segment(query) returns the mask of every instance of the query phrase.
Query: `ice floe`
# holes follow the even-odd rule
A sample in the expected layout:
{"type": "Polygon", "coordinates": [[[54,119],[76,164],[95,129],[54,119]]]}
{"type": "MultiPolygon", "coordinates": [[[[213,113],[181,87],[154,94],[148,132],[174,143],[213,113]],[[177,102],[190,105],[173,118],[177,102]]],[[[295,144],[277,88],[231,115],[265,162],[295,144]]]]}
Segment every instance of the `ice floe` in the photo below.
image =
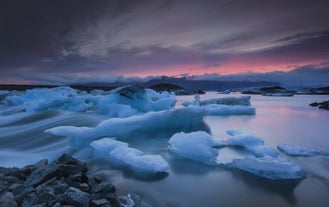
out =
{"type": "Polygon", "coordinates": [[[210,104],[202,107],[204,109],[205,109],[207,115],[253,115],[256,113],[256,109],[254,107],[241,105],[226,105],[214,104],[210,104]]]}
{"type": "Polygon", "coordinates": [[[316,149],[308,148],[301,147],[284,144],[281,144],[277,146],[278,149],[284,153],[290,156],[302,156],[306,157],[315,156],[329,156],[329,151],[316,149]]]}
{"type": "Polygon", "coordinates": [[[297,179],[302,179],[306,177],[306,173],[297,165],[293,163],[285,158],[280,157],[278,158],[269,157],[255,158],[251,158],[249,157],[244,159],[236,159],[232,161],[232,162],[228,164],[229,167],[239,169],[246,172],[250,173],[263,178],[274,180],[297,179]]]}
{"type": "Polygon", "coordinates": [[[227,144],[225,145],[230,146],[237,146],[242,147],[257,157],[262,157],[266,156],[277,157],[278,155],[277,151],[275,149],[268,145],[266,145],[262,139],[258,137],[238,129],[230,129],[232,130],[227,130],[227,134],[231,136],[233,136],[224,142],[227,144]]]}
{"type": "Polygon", "coordinates": [[[216,158],[218,154],[218,150],[213,147],[217,144],[208,133],[201,131],[196,132],[188,133],[182,133],[177,133],[172,136],[169,141],[169,150],[175,154],[179,156],[183,157],[202,162],[203,163],[211,165],[216,165],[216,158]]]}
{"type": "Polygon", "coordinates": [[[250,97],[248,96],[236,97],[229,97],[219,98],[204,100],[200,100],[200,96],[196,95],[193,102],[191,101],[184,101],[180,104],[184,106],[195,107],[199,107],[203,109],[207,115],[220,115],[224,116],[231,115],[253,115],[256,113],[256,109],[254,107],[250,106],[250,97]]]}
{"type": "Polygon", "coordinates": [[[2,103],[4,105],[16,105],[23,106],[26,111],[31,112],[43,111],[51,109],[58,109],[68,111],[74,111],[78,112],[93,111],[101,113],[113,117],[126,117],[134,115],[138,112],[144,113],[150,111],[156,111],[172,109],[176,102],[176,98],[175,95],[165,92],[159,93],[153,90],[135,86],[127,86],[115,89],[109,92],[105,92],[100,90],[95,90],[90,93],[73,89],[69,87],[64,87],[46,88],[38,88],[27,90],[25,93],[7,94],[2,103]]]}
{"type": "Polygon", "coordinates": [[[108,137],[115,137],[124,139],[140,136],[156,136],[156,134],[165,134],[169,136],[181,131],[188,132],[200,130],[206,130],[208,129],[203,120],[205,113],[202,109],[195,107],[185,108],[155,112],[149,112],[145,114],[126,118],[111,118],[102,122],[95,127],[92,128],[88,127],[60,126],[46,130],[45,132],[60,136],[66,136],[70,138],[70,146],[76,149],[86,146],[93,140],[108,137]]]}
{"type": "Polygon", "coordinates": [[[250,96],[242,96],[238,97],[230,97],[216,98],[204,100],[200,100],[199,102],[200,106],[212,104],[229,105],[239,105],[250,106],[250,96]]]}
{"type": "Polygon", "coordinates": [[[133,170],[151,173],[167,172],[169,170],[169,166],[167,162],[159,155],[146,155],[141,151],[137,149],[128,147],[128,143],[118,141],[110,138],[104,138],[99,140],[94,141],[90,144],[94,149],[93,156],[97,158],[101,158],[113,163],[128,167],[133,170]]]}

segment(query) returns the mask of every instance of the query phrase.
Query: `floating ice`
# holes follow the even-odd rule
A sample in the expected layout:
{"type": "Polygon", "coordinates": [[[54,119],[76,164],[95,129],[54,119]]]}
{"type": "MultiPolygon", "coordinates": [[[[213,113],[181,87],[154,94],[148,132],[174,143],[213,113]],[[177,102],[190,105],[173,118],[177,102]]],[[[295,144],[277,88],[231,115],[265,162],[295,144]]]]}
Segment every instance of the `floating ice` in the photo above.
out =
{"type": "Polygon", "coordinates": [[[31,112],[42,111],[50,109],[58,109],[72,111],[86,111],[90,107],[88,103],[85,102],[85,97],[81,96],[78,96],[78,91],[69,87],[58,87],[54,88],[37,88],[25,91],[27,92],[23,95],[16,95],[7,97],[10,101],[19,105],[23,105],[25,107],[26,111],[31,112]]]}
{"type": "Polygon", "coordinates": [[[205,163],[205,164],[214,165],[216,164],[216,158],[218,154],[218,150],[214,149],[215,142],[210,135],[202,131],[187,133],[180,132],[182,133],[177,133],[172,136],[169,141],[169,150],[179,156],[187,158],[205,163]]]}
{"type": "Polygon", "coordinates": [[[250,152],[257,157],[261,157],[266,156],[276,157],[278,154],[275,149],[267,145],[265,145],[263,140],[262,139],[251,134],[249,134],[241,130],[233,129],[227,131],[227,134],[233,136],[225,142],[229,146],[239,146],[244,148],[248,151],[250,152]]]}
{"type": "Polygon", "coordinates": [[[241,105],[225,105],[213,104],[209,104],[202,107],[206,110],[206,114],[209,115],[253,115],[256,113],[256,109],[254,107],[241,105]]]}
{"type": "Polygon", "coordinates": [[[205,100],[200,100],[200,106],[212,104],[230,105],[239,105],[250,106],[250,96],[242,96],[240,97],[232,97],[216,98],[205,100]]]}
{"type": "Polygon", "coordinates": [[[156,173],[159,172],[166,172],[169,170],[169,166],[167,162],[159,155],[145,155],[140,151],[139,150],[127,147],[122,147],[122,146],[115,149],[109,153],[109,156],[114,159],[129,167],[138,171],[144,171],[156,173]]]}
{"type": "Polygon", "coordinates": [[[122,142],[115,140],[115,138],[102,138],[104,139],[97,140],[90,143],[90,145],[94,148],[93,155],[96,158],[102,158],[106,159],[108,156],[109,152],[113,150],[118,147],[122,146],[124,147],[128,147],[128,143],[122,142]]]}
{"type": "Polygon", "coordinates": [[[0,103],[3,99],[7,98],[6,97],[10,92],[6,90],[0,90],[0,103]]]}
{"type": "Polygon", "coordinates": [[[236,159],[227,165],[230,167],[239,169],[263,178],[274,180],[298,179],[306,178],[306,173],[297,165],[284,158],[263,157],[261,158],[256,158],[236,159]]]}
{"type": "Polygon", "coordinates": [[[203,120],[205,113],[201,108],[190,108],[185,108],[155,112],[149,112],[145,114],[126,118],[113,118],[103,121],[94,128],[86,127],[60,126],[46,130],[45,132],[61,136],[66,136],[70,138],[70,143],[71,147],[78,149],[89,144],[91,141],[105,137],[117,137],[123,139],[139,136],[155,136],[158,134],[164,134],[169,137],[177,132],[183,131],[187,132],[199,130],[209,130],[203,120]]]}
{"type": "Polygon", "coordinates": [[[159,155],[145,155],[142,151],[132,148],[128,147],[127,143],[122,142],[108,138],[105,138],[95,141],[90,144],[94,149],[94,157],[101,158],[105,159],[111,162],[125,166],[137,171],[149,172],[151,173],[166,172],[169,170],[169,166],[167,162],[159,155]]]}
{"type": "Polygon", "coordinates": [[[325,156],[329,156],[329,151],[315,149],[299,147],[290,145],[282,144],[280,145],[278,145],[277,148],[281,151],[290,156],[325,156]]]}
{"type": "Polygon", "coordinates": [[[187,106],[191,105],[193,103],[191,101],[187,100],[186,100],[182,102],[181,105],[186,107],[187,106]]]}
{"type": "Polygon", "coordinates": [[[58,109],[68,111],[72,111],[83,112],[91,110],[114,117],[126,117],[134,115],[138,112],[144,113],[150,111],[157,111],[170,109],[175,105],[176,101],[175,95],[165,92],[159,93],[152,90],[134,86],[126,86],[107,92],[99,90],[92,91],[91,93],[76,90],[69,87],[41,88],[37,88],[29,90],[22,94],[6,95],[5,99],[1,102],[8,105],[11,104],[24,106],[25,110],[29,112],[34,112],[52,109],[58,109]]]}
{"type": "Polygon", "coordinates": [[[101,114],[105,114],[111,117],[115,117],[122,118],[128,117],[136,114],[137,112],[137,110],[130,107],[132,106],[128,105],[114,103],[110,104],[103,101],[105,100],[101,100],[99,104],[99,108],[98,110],[101,114]]]}
{"type": "Polygon", "coordinates": [[[116,95],[115,100],[116,98],[116,103],[130,105],[134,109],[144,112],[153,111],[167,110],[172,108],[176,103],[176,99],[174,95],[169,93],[165,91],[166,92],[159,93],[151,89],[146,89],[142,87],[134,86],[127,86],[119,88],[113,90],[110,95],[116,95]]]}
{"type": "Polygon", "coordinates": [[[208,115],[253,115],[256,113],[256,109],[254,107],[250,106],[250,97],[248,96],[236,97],[230,97],[211,99],[200,101],[200,96],[196,95],[194,100],[193,102],[189,101],[186,101],[182,102],[183,107],[184,106],[201,107],[205,112],[208,115]]]}

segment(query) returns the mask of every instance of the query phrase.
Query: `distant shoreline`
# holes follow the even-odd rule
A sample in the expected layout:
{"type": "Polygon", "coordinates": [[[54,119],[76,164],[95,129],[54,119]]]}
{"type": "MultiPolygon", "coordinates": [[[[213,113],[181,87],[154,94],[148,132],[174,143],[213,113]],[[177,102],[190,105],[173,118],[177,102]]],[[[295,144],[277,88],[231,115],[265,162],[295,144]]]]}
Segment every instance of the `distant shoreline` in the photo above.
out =
{"type": "Polygon", "coordinates": [[[111,90],[117,87],[113,86],[88,86],[70,85],[26,85],[4,84],[0,84],[0,90],[12,90],[23,91],[28,89],[41,88],[51,88],[63,86],[68,86],[75,89],[80,90],[91,91],[96,89],[107,90],[111,90]]]}

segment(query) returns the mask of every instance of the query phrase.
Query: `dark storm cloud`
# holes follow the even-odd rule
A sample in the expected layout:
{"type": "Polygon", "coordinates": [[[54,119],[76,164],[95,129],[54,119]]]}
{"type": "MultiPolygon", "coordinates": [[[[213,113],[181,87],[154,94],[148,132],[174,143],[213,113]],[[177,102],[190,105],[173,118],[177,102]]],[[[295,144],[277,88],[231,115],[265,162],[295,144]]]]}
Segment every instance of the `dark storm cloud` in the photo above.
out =
{"type": "Polygon", "coordinates": [[[0,66],[1,80],[8,78],[16,78],[15,74],[20,73],[22,77],[28,77],[47,75],[55,75],[59,73],[70,75],[78,74],[115,73],[135,72],[167,67],[171,67],[201,63],[206,69],[223,65],[231,56],[240,55],[246,58],[270,58],[279,59],[283,56],[301,59],[305,56],[317,58],[326,56],[328,47],[329,13],[328,14],[329,2],[325,0],[306,1],[296,0],[278,0],[274,1],[252,0],[136,0],[64,0],[52,1],[32,0],[28,1],[10,0],[0,1],[0,66]]]}
{"type": "MultiPolygon", "coordinates": [[[[80,28],[84,28],[96,24],[99,19],[107,12],[111,13],[110,17],[114,17],[120,13],[127,10],[137,2],[135,1],[110,1],[102,0],[98,1],[86,0],[72,0],[68,1],[64,0],[53,1],[33,0],[29,1],[11,0],[5,0],[0,2],[0,52],[1,68],[11,68],[35,66],[41,65],[49,59],[59,60],[61,59],[55,59],[62,55],[63,50],[72,47],[74,43],[69,38],[72,32],[80,28]]],[[[73,58],[73,62],[76,60],[73,58]]]]}
{"type": "Polygon", "coordinates": [[[245,59],[251,58],[249,59],[258,58],[270,59],[273,61],[278,61],[283,59],[287,59],[297,61],[307,61],[315,59],[316,60],[324,60],[329,58],[329,30],[320,32],[308,34],[296,34],[292,36],[286,37],[274,42],[283,42],[286,44],[279,44],[279,45],[257,51],[252,52],[245,54],[245,59]]]}

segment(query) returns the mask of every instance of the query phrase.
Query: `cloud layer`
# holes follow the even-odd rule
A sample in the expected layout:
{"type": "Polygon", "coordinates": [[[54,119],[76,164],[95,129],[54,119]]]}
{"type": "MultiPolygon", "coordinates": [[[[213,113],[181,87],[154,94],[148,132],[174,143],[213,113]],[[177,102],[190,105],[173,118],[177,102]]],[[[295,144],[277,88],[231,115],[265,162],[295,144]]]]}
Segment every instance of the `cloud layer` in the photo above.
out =
{"type": "Polygon", "coordinates": [[[287,1],[283,0],[271,1],[251,0],[247,1],[209,0],[107,0],[93,1],[87,0],[29,1],[5,0],[0,2],[0,79],[1,83],[20,82],[34,82],[39,79],[45,81],[62,80],[62,76],[71,77],[75,79],[95,76],[122,76],[172,75],[182,73],[197,74],[210,73],[229,74],[249,71],[264,72],[275,70],[289,70],[303,65],[316,64],[328,61],[329,53],[329,2],[325,0],[306,1],[296,0],[287,1]]]}

